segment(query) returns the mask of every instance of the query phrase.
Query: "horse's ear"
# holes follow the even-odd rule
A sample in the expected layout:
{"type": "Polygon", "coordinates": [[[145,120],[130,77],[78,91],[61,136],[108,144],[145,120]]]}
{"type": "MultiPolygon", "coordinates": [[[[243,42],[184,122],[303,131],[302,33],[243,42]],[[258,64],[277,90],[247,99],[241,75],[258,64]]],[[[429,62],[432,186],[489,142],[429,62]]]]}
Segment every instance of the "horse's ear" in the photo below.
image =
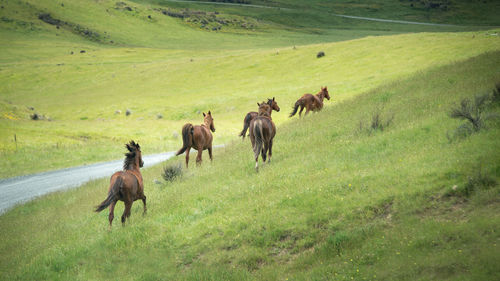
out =
{"type": "Polygon", "coordinates": [[[257,104],[260,108],[260,105],[257,101],[257,104]]]}
{"type": "Polygon", "coordinates": [[[203,111],[203,115],[205,118],[206,115],[203,111]]]}
{"type": "Polygon", "coordinates": [[[211,115],[211,111],[209,109],[208,115],[211,115]]]}
{"type": "Polygon", "coordinates": [[[137,148],[139,147],[138,144],[136,144],[132,139],[127,145],[126,143],[126,148],[131,152],[132,152],[137,148]]]}
{"type": "Polygon", "coordinates": [[[273,97],[273,101],[275,101],[275,97],[273,97]]]}
{"type": "Polygon", "coordinates": [[[125,146],[131,153],[133,151],[132,146],[131,148],[130,144],[126,144],[125,146]]]}

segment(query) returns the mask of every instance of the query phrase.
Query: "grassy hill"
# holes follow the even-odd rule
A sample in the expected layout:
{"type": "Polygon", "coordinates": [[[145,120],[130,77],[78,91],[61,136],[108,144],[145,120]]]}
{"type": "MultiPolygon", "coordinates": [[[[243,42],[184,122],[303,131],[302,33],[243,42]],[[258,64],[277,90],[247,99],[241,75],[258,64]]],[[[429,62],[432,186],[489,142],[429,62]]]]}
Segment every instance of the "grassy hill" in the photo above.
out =
{"type": "MultiPolygon", "coordinates": [[[[447,139],[460,123],[449,117],[448,112],[463,99],[490,92],[500,77],[498,71],[499,55],[496,51],[410,75],[330,106],[320,113],[280,125],[275,142],[273,162],[264,166],[259,173],[254,173],[251,148],[248,142],[235,141],[225,149],[216,151],[214,163],[187,170],[182,178],[172,183],[154,183],[160,177],[162,166],[143,171],[150,212],[143,218],[141,203],[134,204],[131,220],[125,228],[116,224],[112,232],[107,232],[107,213],[94,214],[90,211],[105,195],[107,179],[92,182],[77,190],[54,194],[19,207],[0,217],[0,231],[2,236],[0,268],[7,279],[103,279],[252,280],[388,280],[490,280],[498,278],[499,188],[499,126],[492,118],[485,129],[464,139],[447,139]],[[382,131],[366,129],[374,113],[380,110],[383,121],[393,115],[392,123],[382,131]]],[[[498,102],[489,105],[487,111],[499,113],[498,102]]],[[[116,211],[120,214],[124,207],[120,203],[116,211]]]]}
{"type": "MultiPolygon", "coordinates": [[[[145,155],[180,148],[179,130],[185,122],[202,123],[201,112],[212,111],[215,121],[214,143],[227,145],[215,151],[214,162],[183,171],[183,176],[170,184],[161,180],[162,167],[184,161],[182,156],[143,171],[149,211],[143,218],[141,202],[134,204],[130,221],[123,228],[116,221],[112,232],[107,231],[107,212],[95,214],[92,208],[104,199],[109,179],[96,180],[75,190],[52,194],[15,208],[0,216],[0,279],[13,280],[411,280],[499,280],[499,223],[500,137],[498,96],[484,107],[484,129],[466,136],[465,122],[450,118],[450,111],[464,99],[492,92],[500,80],[500,49],[497,25],[497,1],[446,1],[447,9],[420,7],[432,1],[372,1],[369,5],[356,1],[250,1],[255,5],[275,6],[279,9],[149,0],[125,1],[4,1],[0,0],[0,159],[0,178],[8,177],[123,157],[123,144],[133,138],[140,143],[145,155]],[[237,139],[245,113],[256,109],[256,102],[275,96],[282,111],[272,115],[278,129],[271,162],[255,173],[250,142],[237,139]],[[315,93],[326,84],[332,97],[322,112],[300,119],[287,117],[292,104],[305,92],[315,93]],[[369,22],[332,16],[337,14],[462,25],[458,26],[424,26],[369,22]],[[379,116],[384,129],[372,129],[374,117],[379,116]],[[35,122],[29,116],[36,113],[43,118],[35,122]],[[317,60],[317,51],[324,51],[326,56],[317,60]]],[[[118,203],[115,217],[120,217],[124,204],[118,203]]]]}
{"type": "MultiPolygon", "coordinates": [[[[226,143],[236,138],[245,113],[254,109],[255,102],[274,96],[282,107],[287,108],[303,93],[317,91],[321,85],[329,86],[337,102],[379,85],[431,67],[475,56],[484,52],[498,49],[497,37],[483,31],[464,33],[419,34],[415,36],[375,37],[345,41],[338,45],[326,42],[354,39],[368,35],[394,34],[408,31],[411,27],[385,23],[370,24],[359,21],[349,29],[345,29],[350,19],[333,29],[318,23],[318,29],[312,30],[297,23],[288,25],[237,13],[231,10],[217,13],[207,5],[172,3],[172,7],[142,1],[130,2],[101,1],[88,5],[80,1],[57,3],[50,1],[8,1],[1,8],[0,75],[0,152],[5,161],[0,164],[0,178],[119,158],[121,154],[115,147],[131,138],[138,139],[145,146],[145,154],[178,149],[180,127],[186,122],[201,123],[201,111],[213,110],[219,130],[215,136],[215,143],[226,143]],[[211,19],[210,26],[217,20],[237,23],[224,25],[220,31],[207,30],[196,25],[193,18],[179,18],[166,15],[187,12],[177,5],[188,5],[190,15],[202,15],[201,21],[211,19]],[[36,113],[47,117],[42,121],[32,121],[29,116],[36,113]],[[323,50],[328,55],[320,60],[315,58],[316,52],[323,50]],[[124,116],[127,109],[131,110],[132,116],[124,116]],[[66,157],[71,150],[72,157],[66,157]]],[[[415,26],[413,30],[465,30],[461,28],[415,26]]],[[[278,125],[287,120],[283,115],[275,117],[278,125]]],[[[268,9],[252,9],[253,13],[265,13],[268,9]]],[[[285,11],[274,19],[290,17],[285,11]]]]}

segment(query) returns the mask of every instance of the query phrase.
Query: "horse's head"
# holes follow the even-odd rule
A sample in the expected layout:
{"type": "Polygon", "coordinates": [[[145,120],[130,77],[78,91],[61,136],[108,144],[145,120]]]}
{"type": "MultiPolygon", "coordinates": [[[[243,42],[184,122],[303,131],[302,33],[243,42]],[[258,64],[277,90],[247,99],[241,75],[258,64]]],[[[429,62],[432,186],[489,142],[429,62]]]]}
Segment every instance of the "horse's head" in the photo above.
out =
{"type": "Polygon", "coordinates": [[[129,152],[125,154],[126,158],[124,164],[124,169],[128,170],[132,168],[130,166],[134,164],[139,165],[139,168],[144,166],[144,162],[142,159],[142,153],[139,144],[134,142],[132,139],[128,144],[125,145],[129,152]]]}
{"type": "Polygon", "coordinates": [[[203,113],[204,119],[204,124],[213,132],[215,132],[214,121],[213,117],[212,119],[211,111],[207,111],[209,112],[207,114],[203,113]]]}
{"type": "Polygon", "coordinates": [[[258,107],[259,105],[258,114],[260,116],[266,116],[270,117],[272,109],[270,105],[268,103],[262,102],[261,104],[257,103],[258,107]]]}
{"type": "Polygon", "coordinates": [[[274,96],[273,99],[268,99],[267,103],[271,108],[271,109],[276,111],[279,112],[280,110],[280,109],[276,101],[275,100],[274,96]]]}
{"type": "Polygon", "coordinates": [[[329,101],[330,99],[330,98],[327,88],[327,86],[323,87],[321,87],[321,92],[323,93],[324,97],[326,97],[329,101]]]}

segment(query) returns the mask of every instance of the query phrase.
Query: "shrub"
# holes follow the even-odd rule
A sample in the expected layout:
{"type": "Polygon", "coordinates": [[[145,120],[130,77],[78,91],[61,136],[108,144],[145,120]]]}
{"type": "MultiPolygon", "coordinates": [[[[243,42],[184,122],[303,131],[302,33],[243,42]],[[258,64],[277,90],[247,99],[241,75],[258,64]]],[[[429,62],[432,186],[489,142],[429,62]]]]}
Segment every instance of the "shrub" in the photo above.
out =
{"type": "Polygon", "coordinates": [[[494,103],[496,103],[499,98],[498,88],[500,87],[500,82],[494,90],[492,95],[489,93],[481,95],[476,95],[473,100],[465,98],[456,106],[450,111],[449,115],[451,118],[469,121],[462,124],[455,129],[453,134],[447,133],[447,137],[450,142],[455,138],[465,138],[473,133],[478,132],[485,127],[485,121],[498,118],[497,114],[491,113],[485,113],[488,106],[494,103]]]}
{"type": "Polygon", "coordinates": [[[182,169],[181,164],[174,164],[164,167],[162,176],[165,181],[170,182],[171,182],[178,178],[182,176],[182,169]]]}
{"type": "Polygon", "coordinates": [[[492,102],[493,104],[498,105],[500,102],[500,82],[498,82],[495,86],[494,91],[493,89],[492,102]]]}
{"type": "Polygon", "coordinates": [[[394,118],[394,114],[390,114],[390,116],[388,117],[384,117],[381,112],[380,110],[376,110],[372,115],[371,120],[369,127],[365,128],[363,121],[360,121],[359,125],[359,129],[361,132],[366,131],[369,135],[375,131],[382,131],[392,124],[394,118]]]}
{"type": "Polygon", "coordinates": [[[466,120],[470,122],[475,132],[479,131],[483,126],[483,112],[491,98],[489,94],[480,95],[476,96],[472,102],[470,99],[466,98],[461,101],[460,105],[453,108],[450,113],[450,117],[455,119],[466,120]]]}

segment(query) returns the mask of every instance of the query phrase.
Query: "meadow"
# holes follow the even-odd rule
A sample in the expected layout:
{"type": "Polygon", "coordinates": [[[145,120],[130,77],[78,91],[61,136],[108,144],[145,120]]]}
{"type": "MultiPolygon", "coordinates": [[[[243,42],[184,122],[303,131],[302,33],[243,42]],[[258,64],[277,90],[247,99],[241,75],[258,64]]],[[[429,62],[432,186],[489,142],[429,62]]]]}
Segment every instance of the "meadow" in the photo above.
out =
{"type": "MultiPolygon", "coordinates": [[[[142,142],[146,154],[178,149],[180,128],[186,122],[201,123],[201,112],[212,110],[219,130],[214,139],[218,145],[235,139],[245,113],[255,109],[256,102],[275,96],[284,109],[291,106],[296,98],[306,92],[317,92],[321,86],[329,86],[337,102],[379,85],[431,67],[471,57],[498,47],[496,37],[486,35],[490,31],[477,31],[469,33],[442,33],[443,37],[430,34],[398,37],[365,37],[403,33],[412,28],[418,31],[435,30],[440,31],[465,30],[461,27],[431,27],[362,23],[350,30],[344,28],[356,21],[345,19],[336,30],[322,24],[314,32],[301,27],[301,22],[287,25],[267,20],[240,15],[218,13],[218,16],[256,23],[254,30],[233,27],[229,31],[213,32],[196,28],[180,19],[163,15],[161,6],[139,2],[129,2],[132,12],[113,1],[103,1],[87,6],[77,1],[68,1],[63,5],[48,1],[8,1],[2,10],[2,27],[0,85],[0,129],[0,154],[7,160],[0,164],[1,178],[120,158],[122,153],[115,149],[132,138],[142,142]],[[52,18],[65,23],[59,29],[38,19],[39,14],[50,11],[52,18]],[[33,122],[29,116],[35,113],[47,116],[45,121],[33,122]],[[79,31],[85,28],[99,35],[89,39],[79,31]],[[327,56],[318,61],[315,56],[318,51],[325,51],[327,56]],[[127,108],[133,113],[129,117],[125,116],[127,108]],[[72,151],[72,157],[66,157],[68,151],[72,151]],[[341,41],[339,45],[327,42],[341,41]]],[[[281,124],[286,118],[277,116],[276,123],[281,124]]],[[[263,13],[269,9],[251,10],[263,13]]],[[[284,12],[282,19],[291,16],[284,12]]]]}
{"type": "MultiPolygon", "coordinates": [[[[144,154],[180,149],[180,127],[185,123],[201,124],[202,112],[213,111],[215,125],[214,142],[226,147],[215,150],[212,164],[205,153],[203,166],[182,170],[183,175],[172,182],[162,180],[163,168],[184,162],[184,155],[143,171],[149,214],[142,216],[142,202],[134,203],[131,218],[123,228],[116,219],[112,231],[108,230],[107,211],[97,214],[91,210],[106,197],[108,179],[97,180],[70,191],[54,193],[16,207],[0,216],[0,280],[92,280],[113,279],[136,280],[493,280],[500,279],[499,228],[500,132],[498,96],[486,105],[484,129],[464,137],[456,133],[463,122],[450,117],[450,113],[463,99],[493,93],[500,80],[500,56],[499,29],[485,26],[498,24],[488,11],[482,20],[467,13],[465,8],[452,10],[454,15],[461,14],[464,22],[454,21],[442,12],[439,23],[475,25],[456,27],[407,26],[384,23],[373,24],[329,17],[326,9],[300,1],[251,1],[256,4],[276,5],[305,12],[218,6],[214,17],[239,23],[214,31],[200,28],[196,22],[165,16],[161,9],[178,12],[184,9],[213,12],[213,6],[165,1],[97,1],[91,5],[78,1],[1,1],[0,18],[0,136],[1,178],[123,157],[123,144],[133,138],[140,143],[144,154]],[[272,113],[277,127],[272,162],[264,164],[256,174],[250,142],[238,138],[246,112],[257,109],[256,103],[275,96],[282,111],[272,113]],[[332,98],[321,112],[302,118],[287,118],[293,104],[304,92],[315,93],[327,85],[332,98]],[[57,27],[40,21],[37,14],[47,12],[64,23],[57,27]],[[376,130],[371,126],[377,113],[386,128],[376,130]],[[90,38],[81,35],[82,26],[100,35],[90,38]],[[34,112],[45,115],[45,120],[34,121],[29,118],[34,112]],[[326,56],[317,60],[317,51],[324,51],[326,56]],[[310,21],[319,14],[320,22],[310,21]]],[[[381,8],[395,1],[374,1],[375,8],[358,7],[358,1],[341,2],[347,14],[388,18],[392,13],[400,19],[425,21],[432,11],[413,12],[404,1],[390,13],[381,8]]],[[[120,217],[124,206],[119,202],[114,216],[120,217]]],[[[494,11],[497,4],[488,1],[487,6],[494,11]]],[[[457,8],[466,1],[455,1],[457,8]]]]}
{"type": "MultiPolygon", "coordinates": [[[[328,107],[322,112],[294,122],[286,122],[278,128],[272,162],[263,166],[258,174],[254,172],[251,148],[248,142],[236,141],[222,150],[216,150],[214,163],[184,171],[183,177],[171,183],[159,183],[163,167],[180,159],[143,171],[150,212],[143,218],[141,203],[134,204],[131,219],[124,228],[117,224],[109,233],[106,212],[96,215],[90,210],[105,197],[107,179],[92,182],[72,191],[52,194],[14,209],[1,217],[2,246],[2,272],[11,279],[98,279],[257,280],[363,280],[415,280],[491,280],[498,276],[498,186],[477,184],[468,196],[464,191],[471,178],[498,180],[499,162],[498,126],[493,120],[488,129],[461,140],[449,141],[445,134],[460,124],[446,114],[460,99],[491,91],[498,78],[498,51],[474,58],[438,67],[380,87],[328,107]],[[369,133],[360,128],[360,123],[369,123],[373,113],[380,109],[385,117],[394,114],[393,123],[384,130],[369,133]]],[[[492,104],[489,111],[498,112],[498,105],[492,104]]],[[[115,212],[121,213],[123,205],[119,204],[115,212]]]]}

